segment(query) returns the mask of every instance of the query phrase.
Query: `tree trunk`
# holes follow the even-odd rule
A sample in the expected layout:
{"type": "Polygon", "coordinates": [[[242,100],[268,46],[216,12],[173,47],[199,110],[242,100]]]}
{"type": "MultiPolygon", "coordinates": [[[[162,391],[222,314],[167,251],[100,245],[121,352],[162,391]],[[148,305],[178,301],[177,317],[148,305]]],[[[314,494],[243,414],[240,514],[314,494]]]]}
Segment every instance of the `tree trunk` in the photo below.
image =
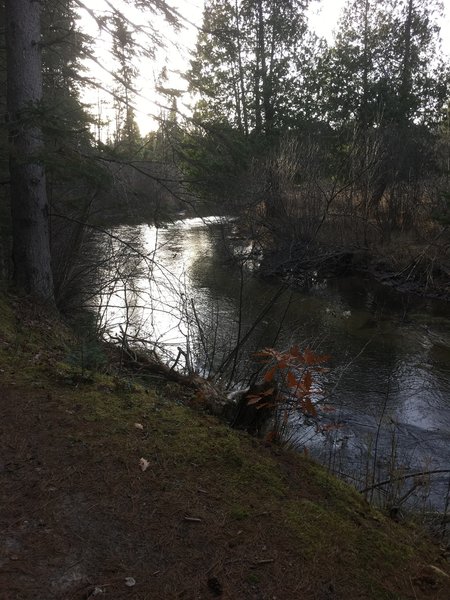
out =
{"type": "Polygon", "coordinates": [[[249,123],[247,105],[247,99],[245,89],[245,81],[243,64],[242,59],[242,54],[241,31],[239,10],[238,1],[235,0],[235,22],[236,30],[237,52],[239,79],[239,83],[240,99],[242,107],[242,113],[244,133],[247,138],[249,131],[249,123]]]}
{"type": "Polygon", "coordinates": [[[45,171],[42,162],[43,141],[41,128],[38,122],[38,110],[42,95],[41,37],[40,26],[40,3],[35,0],[6,0],[7,80],[7,104],[9,127],[9,142],[13,247],[14,281],[17,286],[39,300],[53,303],[54,296],[51,266],[47,196],[46,191],[45,171]]]}
{"type": "Polygon", "coordinates": [[[398,120],[399,124],[404,126],[408,123],[410,115],[410,100],[412,83],[411,66],[412,24],[414,13],[414,4],[413,0],[408,0],[407,11],[404,29],[404,50],[399,97],[399,109],[398,120]]]}
{"type": "Polygon", "coordinates": [[[269,75],[267,67],[265,23],[264,19],[263,0],[258,0],[257,4],[258,32],[257,36],[259,49],[261,78],[262,82],[262,102],[263,106],[265,131],[266,135],[270,134],[272,132],[273,120],[273,105],[271,97],[271,85],[269,81],[269,75]]]}
{"type": "Polygon", "coordinates": [[[369,0],[366,0],[363,7],[364,13],[363,52],[362,97],[360,111],[360,122],[365,143],[366,142],[369,125],[368,103],[369,101],[369,73],[372,61],[370,56],[369,47],[369,11],[370,9],[369,0]]]}

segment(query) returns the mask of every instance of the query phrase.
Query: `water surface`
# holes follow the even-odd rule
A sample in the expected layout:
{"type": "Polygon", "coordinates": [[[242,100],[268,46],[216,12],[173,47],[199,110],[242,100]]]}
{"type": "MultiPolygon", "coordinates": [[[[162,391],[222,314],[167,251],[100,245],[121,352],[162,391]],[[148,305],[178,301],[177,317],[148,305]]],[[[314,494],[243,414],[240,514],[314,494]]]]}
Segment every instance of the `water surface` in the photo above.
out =
{"type": "MultiPolygon", "coordinates": [[[[229,372],[236,363],[232,378],[234,383],[244,382],[245,372],[254,362],[254,351],[271,345],[284,350],[291,345],[310,346],[331,355],[330,370],[320,382],[336,411],[333,416],[341,425],[325,437],[292,418],[292,439],[300,448],[303,444],[336,470],[360,475],[363,480],[369,466],[381,478],[393,461],[406,473],[424,469],[450,469],[450,310],[447,304],[401,293],[363,278],[351,277],[312,281],[308,289],[281,291],[279,282],[252,277],[253,261],[245,261],[239,266],[230,258],[250,247],[250,242],[239,238],[232,221],[212,219],[184,219],[159,229],[144,225],[137,228],[122,227],[114,231],[147,256],[147,261],[131,260],[129,268],[117,267],[120,277],[103,300],[105,321],[113,334],[121,328],[138,339],[153,343],[157,351],[173,361],[182,349],[179,359],[207,375],[228,357],[229,372]],[[236,361],[230,354],[238,341],[254,326],[253,334],[236,361]]],[[[442,504],[449,476],[433,476],[433,497],[434,506],[442,504]]]]}

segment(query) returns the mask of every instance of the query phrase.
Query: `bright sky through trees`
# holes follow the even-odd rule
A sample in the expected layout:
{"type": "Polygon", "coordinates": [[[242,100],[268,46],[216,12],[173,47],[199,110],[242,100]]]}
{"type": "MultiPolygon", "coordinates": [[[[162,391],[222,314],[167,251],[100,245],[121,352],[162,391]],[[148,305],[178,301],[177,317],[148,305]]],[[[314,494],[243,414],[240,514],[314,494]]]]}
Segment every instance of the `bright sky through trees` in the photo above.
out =
{"type": "MultiPolygon", "coordinates": [[[[166,101],[154,91],[163,66],[167,66],[169,78],[165,85],[183,90],[187,87],[181,75],[189,67],[189,51],[195,47],[197,28],[201,26],[203,6],[203,0],[175,0],[172,4],[183,17],[183,30],[175,32],[160,18],[152,16],[152,26],[160,32],[165,47],[157,49],[156,58],[153,62],[147,58],[136,58],[136,68],[138,73],[134,103],[136,119],[143,135],[156,128],[157,119],[166,101]]],[[[100,114],[103,121],[111,121],[110,125],[104,126],[102,135],[106,137],[113,132],[112,98],[109,91],[114,89],[114,78],[108,73],[114,70],[114,63],[111,54],[111,38],[106,32],[101,32],[92,17],[80,10],[82,28],[94,38],[96,62],[87,59],[86,64],[92,77],[96,79],[104,89],[86,90],[84,97],[85,102],[91,105],[93,114],[100,114]]],[[[309,12],[311,27],[320,35],[331,41],[345,0],[322,0],[318,2],[312,2],[309,12]]],[[[444,51],[450,55],[450,0],[443,0],[445,14],[441,24],[441,33],[444,51]]],[[[112,4],[138,25],[145,25],[148,16],[124,3],[120,0],[114,0],[112,4]]],[[[105,0],[92,0],[86,4],[98,14],[109,9],[105,0]]],[[[189,107],[184,105],[188,100],[181,100],[178,107],[183,112],[189,113],[189,107]]],[[[142,33],[138,40],[144,46],[148,43],[142,33]]]]}

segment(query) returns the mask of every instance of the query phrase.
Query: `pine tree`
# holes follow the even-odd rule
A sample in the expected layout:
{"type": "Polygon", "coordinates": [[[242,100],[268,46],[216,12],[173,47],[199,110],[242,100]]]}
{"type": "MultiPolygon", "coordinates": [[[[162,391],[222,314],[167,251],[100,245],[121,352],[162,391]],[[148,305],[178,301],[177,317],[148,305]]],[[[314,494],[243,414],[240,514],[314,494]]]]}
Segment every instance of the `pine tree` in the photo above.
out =
{"type": "Polygon", "coordinates": [[[42,162],[43,142],[42,130],[39,121],[39,115],[42,98],[41,27],[39,3],[29,0],[6,0],[7,62],[7,101],[10,147],[9,155],[13,246],[14,280],[18,287],[41,301],[53,303],[54,295],[51,265],[47,198],[45,172],[42,162]]]}
{"type": "Polygon", "coordinates": [[[326,108],[329,118],[337,124],[353,123],[364,129],[382,122],[400,124],[422,123],[430,126],[437,123],[446,91],[446,71],[439,48],[439,31],[435,19],[439,6],[439,2],[424,0],[404,0],[397,2],[390,0],[351,0],[346,6],[339,27],[335,44],[330,50],[327,57],[328,79],[326,108]]]}
{"type": "Polygon", "coordinates": [[[112,53],[117,63],[117,71],[115,75],[117,83],[115,90],[115,99],[114,103],[116,115],[116,126],[114,144],[116,152],[128,157],[132,157],[141,148],[142,142],[135,118],[133,106],[133,95],[134,81],[137,73],[132,64],[135,53],[135,46],[132,32],[129,28],[127,23],[120,13],[113,16],[113,44],[112,53]]]}
{"type": "Polygon", "coordinates": [[[276,130],[283,129],[295,116],[293,112],[293,99],[302,95],[300,82],[303,65],[299,59],[306,40],[306,23],[305,10],[308,3],[295,0],[277,0],[269,2],[265,0],[209,0],[205,6],[202,29],[199,35],[195,55],[187,76],[191,91],[198,93],[201,97],[196,107],[198,117],[209,122],[227,123],[247,135],[252,132],[270,135],[276,130]]]}

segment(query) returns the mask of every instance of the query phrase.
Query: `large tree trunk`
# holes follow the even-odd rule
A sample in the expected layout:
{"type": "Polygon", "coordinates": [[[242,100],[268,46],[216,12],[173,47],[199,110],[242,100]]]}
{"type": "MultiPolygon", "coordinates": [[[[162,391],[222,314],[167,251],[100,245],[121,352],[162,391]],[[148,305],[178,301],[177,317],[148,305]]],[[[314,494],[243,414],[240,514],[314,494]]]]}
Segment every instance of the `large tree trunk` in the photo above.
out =
{"type": "Polygon", "coordinates": [[[13,233],[13,247],[14,281],[17,286],[38,299],[53,303],[54,294],[51,267],[48,214],[45,173],[42,161],[43,142],[41,129],[38,123],[38,109],[42,96],[41,36],[40,27],[40,2],[35,0],[6,0],[7,72],[7,106],[10,131],[10,160],[11,206],[13,233]]]}

